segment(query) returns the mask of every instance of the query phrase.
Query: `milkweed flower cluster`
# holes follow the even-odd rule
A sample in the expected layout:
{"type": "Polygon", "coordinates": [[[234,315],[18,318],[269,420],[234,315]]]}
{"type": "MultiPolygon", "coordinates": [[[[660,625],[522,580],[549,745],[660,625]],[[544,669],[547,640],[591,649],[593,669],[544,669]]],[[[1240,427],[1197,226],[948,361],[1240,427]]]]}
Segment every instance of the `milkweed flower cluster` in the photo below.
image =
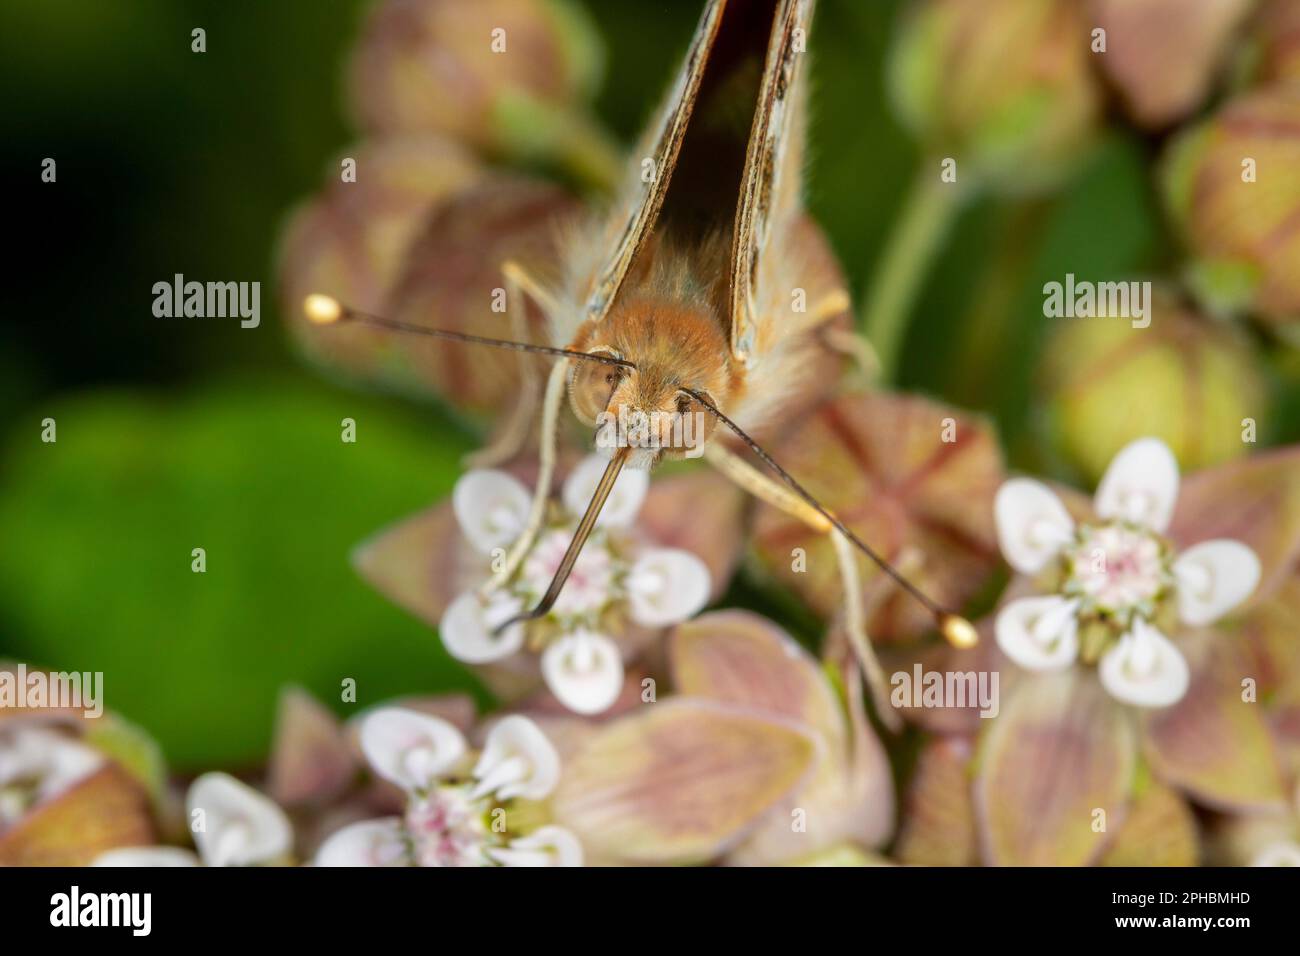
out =
{"type": "MultiPolygon", "coordinates": [[[[563,487],[562,505],[543,529],[511,579],[487,595],[469,590],[453,600],[441,619],[440,634],[451,655],[470,664],[486,664],[527,650],[540,654],[540,667],[547,686],[569,709],[579,713],[603,712],[613,704],[624,684],[622,652],[609,632],[620,633],[627,624],[659,629],[687,620],[704,606],[711,591],[710,571],[698,557],[681,549],[649,547],[628,533],[646,495],[649,479],[647,471],[623,470],[597,521],[597,529],[578,558],[571,575],[554,606],[540,622],[511,624],[498,637],[496,628],[541,600],[566,552],[578,522],[606,463],[592,455],[575,468],[563,487]]],[[[468,473],[458,482],[452,497],[457,521],[466,539],[481,553],[501,559],[526,526],[532,494],[507,472],[482,470],[468,473]]]]}
{"type": "Polygon", "coordinates": [[[1096,520],[1077,525],[1057,496],[1043,483],[1027,478],[1012,479],[999,490],[995,503],[1000,543],[1010,565],[1024,574],[1053,573],[1052,594],[1014,600],[999,613],[996,626],[998,646],[1019,666],[1035,671],[1056,670],[1079,663],[1096,664],[1102,684],[1116,700],[1143,707],[1166,707],[1182,699],[1189,685],[1189,670],[1183,655],[1161,628],[1208,626],[1249,597],[1260,581],[1260,561],[1247,545],[1228,539],[1201,542],[1179,554],[1163,536],[1172,519],[1178,487],[1178,467],[1170,450],[1156,439],[1136,441],[1120,452],[1101,481],[1094,503],[1096,520]]]}
{"type": "Polygon", "coordinates": [[[402,788],[408,797],[404,816],[350,824],[329,837],[316,853],[317,866],[458,866],[501,865],[510,866],[581,865],[582,848],[573,834],[561,827],[543,824],[521,833],[512,819],[524,814],[511,804],[539,801],[553,793],[560,774],[560,757],[535,723],[521,716],[506,716],[491,729],[481,753],[472,755],[463,736],[453,725],[440,718],[401,708],[382,708],[365,717],[360,727],[360,742],[373,772],[402,788]]]}
{"type": "MultiPolygon", "coordinates": [[[[894,103],[930,158],[950,157],[962,189],[926,193],[907,250],[941,248],[935,236],[970,185],[994,197],[1054,190],[1074,175],[1111,120],[1171,133],[1158,181],[1188,261],[1163,283],[1150,331],[1079,326],[1057,336],[1045,404],[1068,460],[1098,482],[1092,500],[1036,477],[1009,477],[993,422],[927,398],[821,382],[815,406],[763,445],[820,500],[937,602],[958,611],[989,609],[977,648],[957,650],[936,639],[931,614],[865,562],[858,611],[885,664],[1000,677],[1001,706],[899,706],[914,729],[900,740],[878,736],[845,640],[848,603],[832,540],[766,503],[749,507],[714,474],[622,472],[558,600],[538,619],[509,623],[546,594],[606,463],[559,444],[559,500],[544,502],[539,531],[503,573],[533,518],[532,447],[499,469],[470,469],[441,502],[366,540],[352,556],[361,577],[428,625],[429,637],[485,681],[497,704],[481,717],[470,698],[374,701],[347,722],[305,694],[295,694],[265,777],[204,773],[182,791],[135,772],[83,726],[0,725],[0,861],[172,866],[424,866],[1038,864],[1295,864],[1300,858],[1300,653],[1300,447],[1253,454],[1236,428],[1268,401],[1249,320],[1283,343],[1297,336],[1296,177],[1238,187],[1246,153],[1264,170],[1292,168],[1300,116],[1288,43],[1266,34],[1252,75],[1227,69],[1235,38],[1264,24],[1292,22],[1291,2],[1180,1],[1178,30],[1165,30],[1174,0],[920,0],[901,22],[889,68],[894,103]],[[718,609],[745,546],[751,587],[730,594],[773,615],[802,601],[791,628],[752,610],[718,609]],[[74,816],[104,829],[92,847],[59,842],[74,816]],[[1155,390],[1168,415],[1125,414],[1123,397],[1155,390]],[[1093,22],[1110,35],[1106,60],[1087,51],[1093,22]],[[1215,97],[1236,73],[1254,86],[1215,97]]],[[[395,345],[383,329],[310,326],[295,306],[309,290],[415,325],[514,339],[542,334],[538,310],[493,307],[506,258],[546,276],[582,203],[571,189],[489,164],[561,165],[582,185],[600,188],[611,174],[596,131],[586,112],[599,58],[587,25],[546,0],[492,0],[464,13],[445,0],[386,0],[367,24],[348,85],[362,133],[356,181],[331,182],[290,221],[279,261],[294,335],[314,358],[338,370],[437,397],[466,417],[502,415],[521,392],[519,356],[445,341],[395,345]],[[488,30],[499,22],[528,57],[457,46],[460,16],[488,30]],[[463,97],[428,97],[428,80],[454,80],[463,97]]],[[[822,279],[846,285],[828,252],[822,279]]],[[[1036,447],[1024,460],[1055,461],[1036,447]]]]}

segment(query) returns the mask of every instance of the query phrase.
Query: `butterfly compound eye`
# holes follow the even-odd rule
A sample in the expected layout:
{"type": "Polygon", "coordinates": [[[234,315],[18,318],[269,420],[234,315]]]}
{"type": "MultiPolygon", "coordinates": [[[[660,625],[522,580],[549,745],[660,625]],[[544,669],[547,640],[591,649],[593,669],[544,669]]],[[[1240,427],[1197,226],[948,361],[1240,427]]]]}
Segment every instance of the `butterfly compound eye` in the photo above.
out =
{"type": "Polygon", "coordinates": [[[587,425],[594,425],[601,412],[605,411],[613,393],[628,372],[624,367],[597,361],[578,361],[573,364],[569,378],[570,403],[577,417],[587,425]]]}

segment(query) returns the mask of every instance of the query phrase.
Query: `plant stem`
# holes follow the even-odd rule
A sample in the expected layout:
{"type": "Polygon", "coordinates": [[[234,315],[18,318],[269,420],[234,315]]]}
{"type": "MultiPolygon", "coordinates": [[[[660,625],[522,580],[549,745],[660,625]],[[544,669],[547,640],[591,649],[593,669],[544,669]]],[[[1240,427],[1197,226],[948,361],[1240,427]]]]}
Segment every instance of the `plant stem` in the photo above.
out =
{"type": "Polygon", "coordinates": [[[882,381],[889,382],[894,378],[902,342],[921,283],[946,235],[960,205],[962,190],[956,183],[943,182],[927,163],[927,170],[914,181],[876,268],[866,301],[864,331],[880,359],[882,381]]]}
{"type": "Polygon", "coordinates": [[[602,125],[592,117],[575,110],[567,115],[563,135],[559,137],[554,156],[561,166],[573,175],[586,187],[602,192],[610,192],[618,186],[627,162],[623,149],[602,125]]]}
{"type": "Polygon", "coordinates": [[[1041,250],[1040,240],[1054,204],[1049,198],[1032,198],[1021,201],[1012,209],[999,237],[988,267],[974,292],[972,305],[964,317],[958,334],[964,337],[959,344],[962,359],[952,387],[952,394],[966,404],[987,407],[997,406],[997,400],[988,392],[998,384],[992,377],[1000,351],[1006,348],[1014,327],[1013,321],[1025,290],[1026,280],[1041,250]]]}
{"type": "Polygon", "coordinates": [[[494,119],[495,131],[503,143],[505,153],[515,159],[549,164],[568,173],[582,188],[608,193],[615,187],[625,166],[624,156],[617,142],[599,122],[582,107],[559,107],[522,95],[502,96],[497,104],[494,119]]]}

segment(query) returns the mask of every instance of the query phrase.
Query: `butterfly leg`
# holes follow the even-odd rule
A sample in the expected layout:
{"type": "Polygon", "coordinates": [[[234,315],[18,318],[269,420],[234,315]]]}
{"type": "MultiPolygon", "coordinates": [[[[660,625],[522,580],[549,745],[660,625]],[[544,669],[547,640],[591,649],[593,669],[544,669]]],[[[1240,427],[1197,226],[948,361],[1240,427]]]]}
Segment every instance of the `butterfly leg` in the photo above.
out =
{"type": "Polygon", "coordinates": [[[869,381],[876,381],[880,376],[881,365],[878,355],[869,341],[855,330],[842,328],[828,328],[822,331],[822,340],[829,348],[850,358],[856,363],[859,372],[869,381]]]}
{"type": "Polygon", "coordinates": [[[895,732],[901,730],[901,720],[889,701],[888,681],[866,633],[866,614],[858,559],[851,543],[824,517],[786,487],[756,469],[716,440],[706,445],[705,456],[709,462],[743,490],[794,517],[816,531],[829,535],[833,544],[840,570],[845,602],[845,623],[849,641],[870,690],[882,723],[895,732]]]}
{"type": "MultiPolygon", "coordinates": [[[[488,445],[466,456],[464,462],[467,467],[476,468],[494,467],[514,458],[526,444],[533,424],[538,395],[541,390],[540,379],[534,357],[522,352],[518,356],[521,378],[519,395],[509,417],[488,445]]],[[[518,342],[530,342],[525,296],[534,300],[549,317],[556,306],[553,297],[515,260],[508,260],[502,264],[512,336],[518,342]]]]}
{"type": "Polygon", "coordinates": [[[813,329],[827,348],[853,359],[859,371],[870,382],[878,379],[881,367],[878,355],[869,341],[852,327],[827,323],[849,311],[851,303],[847,290],[833,289],[814,302],[808,312],[807,325],[813,329]]]}
{"type": "Polygon", "coordinates": [[[557,452],[559,418],[566,393],[569,358],[561,358],[551,370],[543,399],[541,433],[539,437],[539,469],[527,524],[524,530],[511,547],[501,568],[480,588],[480,594],[486,596],[500,587],[514,574],[531,548],[543,524],[554,478],[557,452]]]}

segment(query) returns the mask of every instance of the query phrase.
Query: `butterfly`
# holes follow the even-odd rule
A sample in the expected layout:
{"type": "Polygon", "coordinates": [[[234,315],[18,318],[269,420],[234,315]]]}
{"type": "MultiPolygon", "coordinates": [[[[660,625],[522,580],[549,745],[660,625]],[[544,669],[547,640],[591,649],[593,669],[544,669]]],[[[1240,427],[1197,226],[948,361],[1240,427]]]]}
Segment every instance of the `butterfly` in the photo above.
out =
{"type": "MultiPolygon", "coordinates": [[[[864,554],[933,614],[939,631],[956,647],[970,647],[978,640],[972,624],[932,600],[819,502],[766,452],[758,440],[831,395],[846,353],[854,350],[849,297],[831,252],[802,206],[808,83],[807,45],[814,0],[709,0],[667,96],[632,153],[626,179],[609,208],[569,230],[561,249],[558,281],[548,285],[515,260],[502,264],[509,305],[521,317],[528,299],[545,314],[548,344],[432,328],[362,312],[318,292],[305,297],[306,318],[319,325],[352,324],[557,358],[541,393],[540,470],[527,526],[482,592],[485,596],[515,574],[542,526],[555,472],[558,421],[566,402],[609,461],[548,589],[536,606],[499,625],[497,631],[546,614],[555,603],[623,467],[650,468],[667,459],[701,455],[742,488],[832,536],[841,568],[850,638],[875,693],[881,694],[883,676],[866,640],[855,550],[864,554]]],[[[488,455],[504,461],[522,448],[528,428],[513,428],[488,455]]],[[[522,387],[517,420],[530,427],[537,397],[522,387]]]]}

